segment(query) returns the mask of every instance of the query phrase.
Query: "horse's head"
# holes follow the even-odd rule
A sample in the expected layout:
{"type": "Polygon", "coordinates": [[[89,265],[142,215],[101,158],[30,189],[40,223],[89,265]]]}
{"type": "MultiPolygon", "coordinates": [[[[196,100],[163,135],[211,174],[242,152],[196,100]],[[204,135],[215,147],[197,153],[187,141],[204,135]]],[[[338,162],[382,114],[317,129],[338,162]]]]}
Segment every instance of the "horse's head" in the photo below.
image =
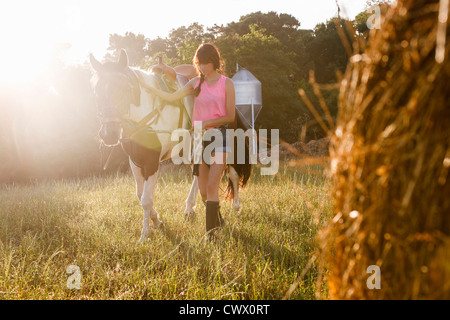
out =
{"type": "Polygon", "coordinates": [[[96,72],[95,79],[93,85],[102,125],[99,134],[99,136],[105,145],[117,145],[120,141],[122,129],[122,117],[129,109],[131,103],[135,103],[134,84],[130,77],[130,70],[128,67],[128,56],[122,48],[118,62],[108,62],[102,63],[95,59],[91,53],[90,58],[90,62],[93,68],[96,72]]]}

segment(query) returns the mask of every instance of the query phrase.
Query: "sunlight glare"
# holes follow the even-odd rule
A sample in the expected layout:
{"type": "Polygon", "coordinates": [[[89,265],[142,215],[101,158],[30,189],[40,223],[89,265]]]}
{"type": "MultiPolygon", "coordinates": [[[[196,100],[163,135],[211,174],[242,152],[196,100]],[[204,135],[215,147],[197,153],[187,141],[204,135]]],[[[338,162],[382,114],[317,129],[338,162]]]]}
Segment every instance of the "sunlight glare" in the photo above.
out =
{"type": "Polygon", "coordinates": [[[82,27],[81,11],[78,6],[66,2],[44,1],[16,1],[0,4],[0,41],[2,45],[2,59],[0,59],[0,82],[13,84],[33,82],[50,70],[52,58],[66,58],[69,62],[79,62],[80,51],[76,52],[77,56],[73,58],[72,41],[80,41],[82,35],[80,31],[82,27]],[[63,57],[68,53],[68,57],[63,57]]]}

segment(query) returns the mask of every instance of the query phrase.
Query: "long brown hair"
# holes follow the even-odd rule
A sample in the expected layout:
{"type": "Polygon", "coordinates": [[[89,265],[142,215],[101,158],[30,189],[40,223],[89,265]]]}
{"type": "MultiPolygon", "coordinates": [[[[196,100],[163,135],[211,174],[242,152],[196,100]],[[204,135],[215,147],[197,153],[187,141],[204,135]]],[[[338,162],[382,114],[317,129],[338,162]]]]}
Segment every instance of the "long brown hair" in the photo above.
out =
{"type": "Polygon", "coordinates": [[[220,73],[223,73],[224,62],[217,47],[215,45],[208,43],[204,44],[201,44],[198,48],[193,59],[193,64],[197,70],[200,75],[200,82],[198,87],[194,91],[194,96],[196,97],[200,94],[201,86],[205,79],[205,76],[201,72],[199,68],[199,64],[203,64],[212,63],[215,70],[220,73]]]}

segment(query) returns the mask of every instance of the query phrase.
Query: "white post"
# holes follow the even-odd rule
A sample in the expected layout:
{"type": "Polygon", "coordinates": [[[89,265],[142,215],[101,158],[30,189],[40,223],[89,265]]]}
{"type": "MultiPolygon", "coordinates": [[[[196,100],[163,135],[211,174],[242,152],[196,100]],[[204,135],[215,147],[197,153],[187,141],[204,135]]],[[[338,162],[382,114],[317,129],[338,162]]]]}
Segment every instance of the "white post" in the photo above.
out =
{"type": "Polygon", "coordinates": [[[255,123],[254,114],[254,109],[253,98],[251,98],[252,112],[252,130],[254,130],[252,135],[253,137],[253,154],[255,155],[257,154],[256,143],[256,138],[254,133],[256,132],[255,130],[255,126],[254,121],[255,123]]]}

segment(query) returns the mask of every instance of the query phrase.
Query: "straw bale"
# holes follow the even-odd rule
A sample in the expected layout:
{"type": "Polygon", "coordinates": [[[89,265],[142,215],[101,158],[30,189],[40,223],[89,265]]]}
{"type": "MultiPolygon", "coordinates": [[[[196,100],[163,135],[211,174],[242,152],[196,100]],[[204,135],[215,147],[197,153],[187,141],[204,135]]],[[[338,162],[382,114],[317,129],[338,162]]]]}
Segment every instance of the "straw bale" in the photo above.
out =
{"type": "Polygon", "coordinates": [[[370,39],[364,50],[355,43],[355,54],[351,58],[340,88],[338,117],[330,141],[330,174],[333,184],[332,194],[335,216],[319,234],[321,265],[325,267],[330,299],[450,299],[450,62],[448,56],[450,45],[450,24],[445,20],[442,8],[449,0],[400,0],[385,14],[380,30],[371,30],[370,39]],[[366,271],[371,264],[380,267],[381,289],[370,289],[366,283],[372,275],[366,271]],[[441,22],[437,19],[441,5],[441,22]]]}

